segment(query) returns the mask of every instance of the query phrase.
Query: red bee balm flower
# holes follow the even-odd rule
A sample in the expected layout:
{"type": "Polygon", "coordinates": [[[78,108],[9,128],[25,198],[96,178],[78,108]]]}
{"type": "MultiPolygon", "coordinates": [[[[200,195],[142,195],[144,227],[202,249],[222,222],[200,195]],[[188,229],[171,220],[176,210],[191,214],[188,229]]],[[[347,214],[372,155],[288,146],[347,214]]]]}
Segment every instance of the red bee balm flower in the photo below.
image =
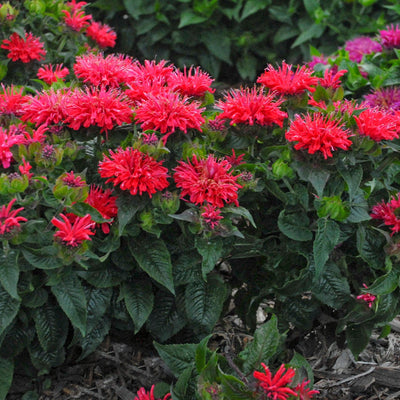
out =
{"type": "Polygon", "coordinates": [[[189,102],[187,97],[182,97],[177,93],[165,91],[157,95],[149,94],[138,106],[136,110],[136,120],[141,123],[142,130],[158,130],[164,135],[162,139],[165,145],[167,139],[177,128],[186,133],[188,129],[193,128],[201,131],[201,126],[205,121],[201,113],[205,108],[199,108],[199,103],[195,101],[189,102]]]}
{"type": "Polygon", "coordinates": [[[214,206],[210,204],[207,204],[203,209],[201,215],[202,218],[207,225],[209,225],[212,230],[219,225],[220,221],[223,217],[220,210],[214,206]]]}
{"type": "Polygon", "coordinates": [[[303,382],[297,385],[294,389],[297,394],[297,398],[300,400],[310,400],[315,394],[319,394],[319,390],[313,390],[307,387],[310,381],[304,380],[303,381],[303,382]]]}
{"type": "MultiPolygon", "coordinates": [[[[134,399],[135,400],[155,400],[154,395],[154,385],[151,386],[150,392],[146,392],[146,391],[143,387],[138,390],[137,395],[134,399]]],[[[170,393],[169,393],[164,396],[163,400],[167,400],[170,399],[171,395],[170,393]]]]}
{"type": "Polygon", "coordinates": [[[64,67],[63,69],[63,64],[56,64],[55,66],[55,70],[53,70],[53,66],[52,64],[48,64],[43,66],[39,69],[37,74],[38,78],[42,80],[49,85],[50,85],[55,82],[59,79],[63,80],[69,73],[69,72],[68,68],[64,67]]]}
{"type": "Polygon", "coordinates": [[[176,167],[174,177],[177,187],[182,188],[181,198],[188,195],[191,202],[195,204],[203,204],[206,202],[220,208],[224,207],[224,202],[228,203],[233,203],[238,207],[238,197],[237,190],[242,187],[236,182],[238,177],[231,174],[230,170],[233,166],[226,160],[216,161],[213,155],[209,155],[207,159],[199,159],[194,155],[191,162],[186,163],[181,160],[178,167],[176,167]]]}
{"type": "Polygon", "coordinates": [[[3,84],[1,84],[3,93],[0,93],[0,114],[7,115],[14,115],[18,117],[21,116],[23,104],[26,102],[27,96],[22,95],[24,89],[22,86],[19,90],[12,85],[6,88],[3,84]]]}
{"type": "Polygon", "coordinates": [[[280,111],[279,106],[284,101],[282,98],[274,101],[274,93],[269,93],[268,95],[264,95],[261,89],[259,92],[256,88],[249,90],[248,88],[244,89],[243,88],[239,90],[233,90],[226,95],[225,101],[219,101],[217,105],[223,110],[223,113],[218,116],[219,119],[230,119],[230,125],[241,123],[249,125],[257,124],[263,126],[267,126],[276,124],[282,128],[284,119],[288,116],[286,112],[280,111]]]}
{"type": "Polygon", "coordinates": [[[19,230],[20,226],[20,222],[24,222],[28,220],[23,217],[17,215],[20,211],[24,209],[23,207],[19,208],[16,210],[11,211],[11,208],[16,201],[14,197],[7,206],[3,205],[0,208],[0,235],[4,235],[12,233],[14,231],[19,230]]]}
{"type": "Polygon", "coordinates": [[[296,150],[303,149],[308,149],[309,154],[313,154],[319,151],[323,154],[324,158],[332,157],[332,151],[338,148],[346,150],[350,147],[352,143],[348,138],[350,135],[350,130],[346,129],[343,129],[339,122],[331,119],[323,114],[316,113],[311,115],[309,114],[305,115],[304,119],[299,115],[296,116],[285,135],[287,140],[291,142],[295,141],[299,142],[294,146],[296,150]]]}
{"type": "Polygon", "coordinates": [[[397,131],[397,118],[391,113],[387,111],[376,108],[372,109],[367,109],[361,112],[358,116],[353,116],[357,124],[360,135],[368,136],[373,140],[378,142],[382,140],[392,140],[399,137],[397,131]]]}
{"type": "Polygon", "coordinates": [[[103,160],[99,164],[99,173],[102,178],[109,178],[105,183],[112,182],[115,186],[120,185],[121,190],[129,190],[132,195],[141,194],[147,192],[151,198],[156,191],[162,190],[169,185],[167,178],[168,169],[162,166],[162,162],[158,162],[154,159],[136,149],[128,148],[124,150],[120,148],[116,152],[110,151],[110,158],[104,155],[103,160]]]}
{"type": "Polygon", "coordinates": [[[59,238],[64,245],[72,247],[76,247],[80,245],[83,241],[87,240],[91,240],[90,236],[95,234],[94,230],[95,224],[92,220],[90,214],[87,214],[83,217],[76,217],[73,223],[71,223],[67,216],[61,213],[60,215],[64,222],[59,220],[54,217],[50,222],[59,229],[54,235],[55,238],[59,238]]]}
{"type": "Polygon", "coordinates": [[[18,130],[12,124],[8,131],[0,127],[0,162],[3,168],[9,168],[13,159],[13,155],[11,149],[14,145],[23,144],[25,143],[25,138],[23,134],[17,134],[18,130]]]}
{"type": "MultiPolygon", "coordinates": [[[[372,293],[365,293],[360,295],[359,296],[358,294],[357,299],[367,302],[369,308],[372,308],[372,306],[375,300],[376,300],[376,296],[371,294],[372,293]]],[[[364,283],[363,284],[364,288],[368,290],[368,286],[364,283]]]]}
{"type": "Polygon", "coordinates": [[[108,25],[93,21],[88,27],[86,31],[86,35],[92,39],[102,48],[110,47],[114,47],[116,43],[117,36],[115,32],[108,25]]]}
{"type": "Polygon", "coordinates": [[[257,83],[260,83],[271,90],[284,95],[295,95],[303,93],[306,89],[312,92],[316,90],[313,86],[318,85],[319,78],[312,76],[313,70],[303,65],[297,67],[296,71],[292,71],[292,65],[288,65],[284,61],[277,71],[270,63],[264,73],[257,79],[257,83]]]}
{"type": "Polygon", "coordinates": [[[390,202],[386,203],[382,201],[382,202],[376,205],[372,209],[372,213],[369,215],[374,219],[379,219],[383,220],[384,224],[391,227],[392,235],[400,231],[400,219],[398,216],[400,209],[400,193],[398,193],[396,198],[392,198],[390,202]]]}
{"type": "Polygon", "coordinates": [[[5,39],[0,47],[9,51],[7,57],[15,61],[21,60],[24,63],[28,63],[33,60],[42,60],[46,54],[46,52],[44,49],[44,44],[36,37],[31,33],[25,33],[25,40],[18,35],[18,34],[14,32],[9,39],[5,39]]]}
{"type": "Polygon", "coordinates": [[[282,364],[276,373],[274,377],[272,375],[268,367],[263,363],[261,364],[265,371],[265,373],[263,373],[256,371],[253,372],[253,376],[259,381],[259,385],[268,397],[274,400],[287,400],[291,396],[297,397],[297,393],[293,389],[288,386],[292,381],[296,373],[294,369],[290,368],[286,370],[284,364],[282,364]]]}
{"type": "Polygon", "coordinates": [[[72,13],[68,10],[60,10],[64,15],[64,21],[66,25],[74,31],[79,32],[90,25],[90,21],[92,20],[92,15],[86,15],[84,11],[79,7],[72,7],[72,13]]]}
{"type": "MultiPolygon", "coordinates": [[[[103,218],[112,220],[118,213],[118,208],[116,204],[116,197],[111,195],[112,191],[109,189],[104,190],[100,187],[93,185],[91,185],[89,194],[85,201],[87,203],[97,210],[101,214],[103,218]]],[[[109,226],[113,222],[106,222],[101,224],[101,226],[103,233],[108,234],[110,230],[109,226]]]]}

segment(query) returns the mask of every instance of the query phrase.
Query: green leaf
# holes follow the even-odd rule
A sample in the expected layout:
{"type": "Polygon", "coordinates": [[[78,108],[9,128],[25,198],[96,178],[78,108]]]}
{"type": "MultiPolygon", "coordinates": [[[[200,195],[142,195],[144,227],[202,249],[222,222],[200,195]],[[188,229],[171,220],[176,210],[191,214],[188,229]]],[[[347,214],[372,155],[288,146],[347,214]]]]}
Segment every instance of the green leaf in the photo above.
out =
{"type": "Polygon", "coordinates": [[[46,303],[46,302],[48,298],[48,293],[45,289],[41,288],[38,288],[31,292],[23,295],[22,300],[22,304],[27,307],[34,308],[39,307],[46,303]]]}
{"type": "Polygon", "coordinates": [[[356,234],[357,242],[357,248],[359,253],[363,260],[369,264],[373,268],[379,270],[385,265],[385,255],[383,249],[383,247],[386,243],[385,239],[382,234],[375,230],[370,229],[366,229],[363,225],[359,224],[356,234]]]}
{"type": "Polygon", "coordinates": [[[109,222],[113,220],[103,218],[100,212],[96,209],[90,205],[86,203],[80,202],[81,203],[76,203],[74,204],[70,207],[68,207],[68,212],[71,212],[78,216],[83,217],[88,214],[90,214],[92,220],[97,223],[100,223],[109,222]]]}
{"type": "Polygon", "coordinates": [[[153,342],[155,348],[162,359],[175,376],[178,377],[182,373],[189,367],[194,367],[195,356],[197,345],[188,343],[184,344],[163,345],[156,342],[153,342]]]}
{"type": "Polygon", "coordinates": [[[203,339],[202,340],[196,348],[195,359],[195,363],[197,371],[200,374],[205,367],[206,367],[207,357],[208,354],[211,353],[207,346],[208,342],[212,335],[208,335],[203,339]]]}
{"type": "Polygon", "coordinates": [[[179,374],[178,378],[171,391],[172,398],[176,400],[179,399],[193,399],[195,394],[195,386],[193,376],[194,368],[192,364],[186,368],[183,372],[179,374]]]}
{"type": "Polygon", "coordinates": [[[202,264],[202,274],[204,281],[208,273],[212,271],[223,253],[223,243],[220,237],[211,238],[209,239],[201,237],[195,237],[195,245],[197,250],[203,259],[202,264]]]}
{"type": "Polygon", "coordinates": [[[130,240],[128,245],[131,253],[142,270],[143,270],[153,279],[168,289],[171,293],[175,293],[174,287],[170,254],[163,240],[151,237],[146,235],[141,235],[140,240],[136,239],[130,240]]]}
{"type": "Polygon", "coordinates": [[[10,296],[1,286],[0,289],[0,334],[2,334],[7,327],[11,324],[18,312],[20,307],[20,300],[15,299],[10,296]]]}
{"type": "Polygon", "coordinates": [[[366,324],[360,325],[351,325],[347,327],[346,332],[347,345],[353,354],[357,360],[359,354],[365,349],[369,342],[373,327],[366,324]]]}
{"type": "Polygon", "coordinates": [[[330,254],[339,242],[340,238],[340,230],[339,225],[335,222],[329,219],[319,219],[317,223],[317,231],[315,239],[313,245],[313,250],[315,266],[316,273],[317,277],[321,274],[328,259],[330,254]]]}
{"type": "Polygon", "coordinates": [[[17,287],[19,276],[18,257],[19,253],[11,248],[6,255],[4,252],[1,252],[0,257],[0,282],[4,289],[15,299],[19,300],[20,298],[18,294],[17,287]]]}
{"type": "Polygon", "coordinates": [[[199,15],[195,13],[190,9],[185,9],[180,15],[180,21],[178,26],[178,30],[186,26],[198,24],[203,22],[207,20],[207,17],[199,15]]]}
{"type": "Polygon", "coordinates": [[[33,366],[42,374],[44,373],[48,373],[50,368],[58,366],[62,364],[65,360],[65,351],[64,346],[52,352],[47,352],[40,346],[39,342],[35,341],[35,342],[29,344],[28,349],[33,366]]]}
{"type": "Polygon", "coordinates": [[[318,197],[322,198],[324,189],[330,177],[330,173],[326,171],[321,168],[316,167],[308,163],[293,162],[291,165],[297,172],[302,180],[310,182],[315,189],[317,193],[318,197]]]}
{"type": "Polygon", "coordinates": [[[185,291],[185,308],[188,320],[191,325],[193,330],[197,333],[205,333],[207,334],[212,331],[221,314],[224,302],[227,295],[227,287],[220,277],[216,275],[211,275],[206,282],[203,280],[187,284],[185,291]]]}
{"type": "Polygon", "coordinates": [[[242,21],[248,17],[248,16],[252,15],[261,10],[265,10],[271,3],[271,0],[249,0],[244,3],[244,6],[240,16],[240,21],[242,21]]]}
{"type": "Polygon", "coordinates": [[[7,396],[7,394],[11,386],[14,372],[14,364],[13,360],[2,358],[0,358],[0,400],[5,400],[7,396]]]}
{"type": "Polygon", "coordinates": [[[236,62],[236,67],[239,73],[240,77],[244,80],[254,81],[257,73],[257,58],[251,55],[252,54],[244,53],[236,62]]]}
{"type": "Polygon", "coordinates": [[[319,38],[323,33],[326,27],[322,24],[313,23],[312,25],[308,27],[308,29],[303,31],[297,38],[293,44],[291,46],[292,49],[308,41],[313,38],[319,38]]]}
{"type": "Polygon", "coordinates": [[[122,196],[118,196],[117,202],[118,210],[118,224],[119,236],[122,236],[125,227],[133,218],[138,211],[144,208],[144,202],[139,200],[135,198],[135,202],[132,201],[132,196],[120,195],[122,196]]]}
{"type": "Polygon", "coordinates": [[[268,365],[269,361],[275,356],[284,336],[279,333],[277,325],[277,318],[273,314],[270,320],[262,325],[255,331],[253,340],[246,346],[244,350],[239,353],[239,357],[244,360],[243,367],[243,371],[247,374],[259,368],[261,361],[268,365]]]}
{"type": "Polygon", "coordinates": [[[94,287],[88,288],[84,288],[86,294],[87,302],[87,332],[90,332],[92,326],[94,326],[104,315],[108,310],[110,306],[113,290],[110,288],[96,288],[94,287]]]}
{"type": "Polygon", "coordinates": [[[288,366],[294,368],[298,371],[303,369],[306,371],[307,375],[305,379],[310,381],[311,388],[313,386],[314,382],[314,376],[312,368],[306,358],[304,357],[300,354],[295,351],[293,356],[291,360],[289,361],[288,366]]]}
{"type": "Polygon", "coordinates": [[[84,290],[78,277],[72,272],[63,277],[61,281],[55,285],[51,286],[51,290],[58,302],[60,306],[70,320],[73,326],[80,330],[82,336],[85,336],[86,331],[87,309],[87,304],[84,290]]]}
{"type": "Polygon", "coordinates": [[[232,213],[232,214],[241,216],[248,220],[254,228],[258,228],[257,227],[251,214],[248,209],[240,206],[238,207],[226,207],[224,208],[224,212],[227,212],[232,213]]]}
{"type": "Polygon", "coordinates": [[[134,280],[136,281],[125,282],[121,287],[121,298],[122,296],[129,314],[130,315],[135,326],[135,334],[139,331],[148,318],[153,308],[154,302],[154,296],[151,282],[148,280],[134,280]]]}
{"type": "Polygon", "coordinates": [[[224,399],[235,400],[246,400],[254,398],[254,392],[249,389],[247,385],[246,385],[239,379],[232,375],[226,374],[220,370],[219,375],[221,382],[223,390],[222,391],[224,395],[224,399]]]}
{"type": "Polygon", "coordinates": [[[334,309],[340,309],[345,303],[351,299],[351,295],[349,285],[346,278],[342,276],[339,269],[335,263],[327,263],[325,268],[321,274],[314,277],[312,284],[312,293],[318,300],[334,309]]]}
{"type": "Polygon", "coordinates": [[[221,29],[217,30],[213,29],[212,30],[204,31],[202,33],[202,39],[206,47],[211,54],[213,56],[220,60],[225,62],[231,65],[230,53],[231,47],[231,43],[229,35],[226,29],[221,29]]]}
{"type": "Polygon", "coordinates": [[[393,269],[391,271],[375,280],[373,284],[368,287],[368,292],[375,295],[385,295],[393,292],[399,285],[400,271],[393,269]]]}
{"type": "Polygon", "coordinates": [[[34,310],[33,317],[35,324],[37,335],[40,343],[43,349],[49,352],[55,351],[64,345],[68,332],[68,321],[64,314],[59,307],[47,303],[43,306],[34,310]]]}
{"type": "Polygon", "coordinates": [[[360,165],[350,166],[346,166],[340,163],[338,165],[338,170],[341,175],[347,184],[349,196],[349,200],[352,201],[355,195],[359,189],[363,175],[363,170],[360,165]]]}
{"type": "Polygon", "coordinates": [[[313,236],[312,232],[309,227],[310,221],[305,213],[295,213],[287,214],[286,210],[282,210],[278,217],[278,226],[281,232],[288,237],[293,240],[302,241],[307,241],[311,240],[313,236]]]}
{"type": "Polygon", "coordinates": [[[47,270],[59,268],[63,265],[61,260],[57,256],[57,249],[53,246],[47,246],[40,249],[29,249],[23,248],[22,251],[24,258],[32,265],[37,268],[47,270]]]}

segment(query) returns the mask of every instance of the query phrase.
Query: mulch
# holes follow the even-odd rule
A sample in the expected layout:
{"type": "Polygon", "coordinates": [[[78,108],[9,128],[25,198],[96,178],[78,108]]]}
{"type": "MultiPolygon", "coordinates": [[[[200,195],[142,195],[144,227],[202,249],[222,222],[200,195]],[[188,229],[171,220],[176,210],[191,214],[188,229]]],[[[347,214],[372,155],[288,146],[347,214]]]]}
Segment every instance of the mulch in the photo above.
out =
{"type": "MultiPolygon", "coordinates": [[[[28,390],[39,394],[38,400],[133,400],[139,387],[150,388],[152,384],[162,381],[170,383],[174,378],[152,347],[152,339],[145,334],[134,336],[114,333],[107,338],[98,350],[81,362],[75,363],[72,349],[64,366],[53,369],[49,375],[32,379],[25,376],[16,375],[7,400],[20,400],[28,390]]],[[[356,361],[348,349],[340,348],[336,342],[328,342],[323,331],[315,331],[298,341],[296,347],[307,359],[313,369],[315,381],[314,388],[320,390],[320,395],[314,398],[325,400],[393,400],[400,399],[400,317],[391,322],[392,331],[386,338],[380,338],[377,333],[372,336],[369,344],[356,361]]],[[[243,330],[239,320],[229,317],[216,327],[214,335],[210,341],[212,347],[224,348],[228,345],[235,350],[252,338],[243,330]]]]}

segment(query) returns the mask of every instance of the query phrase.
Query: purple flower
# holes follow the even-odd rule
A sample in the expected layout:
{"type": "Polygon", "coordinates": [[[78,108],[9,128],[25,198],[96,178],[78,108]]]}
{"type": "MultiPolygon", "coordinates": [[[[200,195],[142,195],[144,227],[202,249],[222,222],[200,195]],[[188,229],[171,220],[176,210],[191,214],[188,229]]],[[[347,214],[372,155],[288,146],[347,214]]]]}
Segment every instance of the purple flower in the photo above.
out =
{"type": "Polygon", "coordinates": [[[356,62],[361,62],[362,58],[364,54],[370,54],[382,51],[382,47],[379,43],[368,37],[364,36],[361,36],[354,39],[350,40],[345,43],[345,50],[348,51],[350,60],[356,62]]]}
{"type": "Polygon", "coordinates": [[[383,30],[379,31],[380,35],[381,42],[384,47],[390,49],[396,48],[400,48],[400,29],[399,25],[393,26],[395,25],[391,25],[386,27],[386,30],[383,30]]]}
{"type": "Polygon", "coordinates": [[[385,88],[380,88],[369,94],[364,96],[365,102],[363,103],[372,108],[377,107],[389,111],[400,111],[400,88],[396,87],[387,87],[385,88]]]}

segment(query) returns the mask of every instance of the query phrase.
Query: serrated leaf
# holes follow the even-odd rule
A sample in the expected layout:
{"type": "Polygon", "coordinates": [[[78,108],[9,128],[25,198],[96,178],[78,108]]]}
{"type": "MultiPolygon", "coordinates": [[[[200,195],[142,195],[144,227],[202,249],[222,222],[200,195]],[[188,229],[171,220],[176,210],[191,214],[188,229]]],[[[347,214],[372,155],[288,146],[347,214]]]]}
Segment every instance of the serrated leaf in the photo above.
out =
{"type": "Polygon", "coordinates": [[[81,271],[77,274],[84,279],[89,283],[94,286],[98,288],[105,288],[117,286],[123,280],[124,276],[116,270],[114,265],[110,263],[100,265],[102,268],[97,270],[90,267],[88,271],[81,271]]]}
{"type": "Polygon", "coordinates": [[[22,251],[24,258],[32,265],[37,268],[47,270],[59,268],[63,265],[61,260],[57,256],[57,249],[53,246],[47,246],[40,249],[41,250],[23,248],[22,251]]]}
{"type": "Polygon", "coordinates": [[[207,346],[208,342],[212,335],[208,335],[203,339],[201,341],[197,347],[196,348],[195,359],[195,363],[197,371],[200,374],[205,367],[206,366],[207,356],[210,352],[211,353],[207,346]]]}
{"type": "MultiPolygon", "coordinates": [[[[295,351],[293,356],[291,360],[289,361],[288,365],[293,368],[297,370],[303,369],[307,372],[307,376],[303,378],[310,381],[310,386],[312,387],[314,383],[314,376],[312,368],[306,358],[304,357],[300,354],[295,351]]],[[[297,371],[296,374],[297,376],[297,371]]],[[[303,380],[302,378],[301,381],[303,380]]]]}
{"type": "Polygon", "coordinates": [[[376,279],[374,283],[368,287],[368,292],[375,295],[385,295],[393,292],[399,285],[400,271],[392,269],[391,271],[384,275],[376,279]]]}
{"type": "Polygon", "coordinates": [[[117,200],[118,212],[118,226],[119,236],[122,236],[126,225],[130,222],[138,211],[142,209],[145,205],[144,201],[140,201],[139,199],[135,199],[135,202],[132,202],[132,196],[126,197],[128,196],[118,196],[117,200]]]}
{"type": "Polygon", "coordinates": [[[357,244],[357,249],[362,259],[368,263],[371,267],[378,270],[382,268],[383,265],[385,265],[385,254],[382,247],[386,244],[385,239],[382,234],[377,231],[370,229],[366,229],[363,225],[359,224],[356,234],[357,244]]]}
{"type": "Polygon", "coordinates": [[[28,349],[33,366],[40,372],[44,373],[48,373],[50,368],[58,366],[62,364],[65,360],[65,351],[64,346],[53,352],[47,352],[41,348],[40,344],[36,341],[28,346],[28,349]]]}
{"type": "Polygon", "coordinates": [[[33,317],[35,324],[37,336],[42,347],[45,351],[52,352],[60,348],[64,345],[68,331],[68,321],[63,312],[56,306],[55,306],[48,303],[43,306],[34,310],[33,317]]]}
{"type": "Polygon", "coordinates": [[[85,293],[78,277],[74,273],[70,273],[63,277],[63,278],[60,282],[53,286],[51,286],[51,290],[58,302],[58,303],[70,320],[73,326],[77,328],[84,337],[86,332],[87,308],[85,293]]]}
{"type": "Polygon", "coordinates": [[[131,239],[128,244],[131,253],[142,270],[143,270],[153,279],[168,289],[171,293],[175,293],[172,271],[172,267],[170,254],[163,240],[154,238],[143,234],[140,239],[131,239]]]}
{"type": "Polygon", "coordinates": [[[15,299],[10,296],[1,286],[0,288],[0,334],[2,334],[5,329],[9,326],[14,319],[18,312],[20,307],[20,300],[15,299]]]}
{"type": "Polygon", "coordinates": [[[7,396],[9,390],[11,386],[12,381],[14,372],[14,364],[13,360],[10,359],[0,358],[0,400],[5,400],[7,396]]]}
{"type": "Polygon", "coordinates": [[[231,63],[230,55],[231,47],[231,40],[229,35],[225,29],[221,29],[217,30],[213,29],[214,30],[206,30],[202,32],[202,41],[212,55],[218,59],[227,63],[230,65],[231,63]]]}
{"type": "Polygon", "coordinates": [[[322,24],[313,23],[311,26],[309,25],[307,30],[305,30],[299,34],[297,38],[295,41],[291,46],[291,48],[294,48],[308,41],[313,38],[319,38],[323,33],[326,27],[322,24]]]}
{"type": "Polygon", "coordinates": [[[243,366],[243,370],[246,374],[258,369],[260,367],[261,361],[268,365],[269,361],[277,352],[277,350],[281,343],[283,337],[279,332],[277,325],[277,319],[275,315],[273,315],[270,320],[262,325],[255,331],[253,340],[246,346],[244,350],[239,353],[239,357],[244,360],[243,366]]]}
{"type": "Polygon", "coordinates": [[[210,239],[199,237],[195,237],[195,245],[197,250],[202,257],[202,276],[205,281],[208,273],[212,271],[223,253],[223,244],[222,239],[218,237],[210,239]]]}
{"type": "Polygon", "coordinates": [[[254,396],[254,392],[253,392],[239,379],[232,375],[226,374],[220,369],[218,376],[220,377],[221,383],[223,389],[223,393],[225,394],[224,398],[231,400],[246,400],[250,399],[254,396]]]}
{"type": "Polygon", "coordinates": [[[137,281],[125,282],[121,288],[121,295],[124,299],[127,310],[135,326],[135,334],[139,331],[148,318],[153,308],[154,302],[154,296],[151,282],[148,280],[139,280],[137,281]]]}
{"type": "Polygon", "coordinates": [[[185,289],[185,308],[188,319],[192,326],[192,329],[197,333],[208,333],[212,331],[221,314],[223,306],[227,293],[227,288],[225,284],[219,276],[211,275],[206,282],[202,280],[188,284],[185,289]]]}
{"type": "Polygon", "coordinates": [[[345,166],[342,164],[338,164],[338,170],[341,175],[347,184],[349,196],[349,200],[352,201],[360,186],[363,174],[363,170],[360,165],[350,166],[345,166]]]}
{"type": "Polygon", "coordinates": [[[321,274],[330,254],[333,250],[335,246],[339,243],[340,237],[340,229],[337,223],[329,219],[324,219],[322,218],[317,221],[317,230],[315,239],[313,245],[313,250],[315,266],[316,274],[318,277],[321,274]]]}
{"type": "Polygon", "coordinates": [[[225,212],[229,212],[233,214],[241,216],[248,220],[254,228],[258,228],[257,227],[251,214],[248,209],[240,206],[238,207],[225,207],[224,210],[225,212]]]}
{"type": "Polygon", "coordinates": [[[18,257],[19,253],[11,248],[6,255],[4,252],[1,252],[0,257],[0,282],[4,289],[15,299],[20,300],[18,293],[17,287],[19,276],[18,257]]]}
{"type": "Polygon", "coordinates": [[[271,4],[271,0],[249,0],[244,3],[244,6],[240,17],[240,21],[242,21],[248,17],[248,16],[252,15],[261,10],[265,9],[271,4]]]}
{"type": "Polygon", "coordinates": [[[359,354],[365,349],[369,342],[373,327],[366,324],[360,325],[351,325],[347,327],[346,332],[347,345],[353,354],[357,360],[359,354]]]}
{"type": "Polygon", "coordinates": [[[192,376],[193,375],[194,367],[191,365],[186,368],[181,374],[180,372],[178,379],[174,385],[172,391],[171,389],[172,398],[177,400],[178,398],[183,400],[189,398],[191,399],[194,398],[195,390],[195,381],[192,376]]]}
{"type": "Polygon", "coordinates": [[[178,29],[180,29],[186,26],[197,24],[201,23],[207,20],[207,17],[202,16],[195,13],[190,9],[185,9],[180,15],[180,23],[179,21],[178,29]]]}
{"type": "Polygon", "coordinates": [[[162,359],[166,364],[175,376],[178,377],[182,373],[189,367],[194,367],[195,354],[197,345],[188,343],[184,344],[163,345],[156,342],[153,342],[155,348],[162,359]]]}
{"type": "Polygon", "coordinates": [[[281,232],[288,237],[293,240],[302,241],[307,241],[311,240],[313,236],[312,232],[309,227],[309,220],[305,213],[297,213],[287,214],[285,210],[282,210],[278,217],[278,226],[281,232]]]}
{"type": "Polygon", "coordinates": [[[23,294],[22,300],[22,304],[27,307],[34,308],[39,307],[46,303],[46,302],[48,298],[48,294],[46,290],[42,288],[38,288],[31,292],[24,295],[23,294]]]}
{"type": "Polygon", "coordinates": [[[91,330],[104,315],[110,307],[111,299],[113,291],[111,288],[88,288],[84,288],[87,300],[87,332],[88,334],[91,330]]]}

